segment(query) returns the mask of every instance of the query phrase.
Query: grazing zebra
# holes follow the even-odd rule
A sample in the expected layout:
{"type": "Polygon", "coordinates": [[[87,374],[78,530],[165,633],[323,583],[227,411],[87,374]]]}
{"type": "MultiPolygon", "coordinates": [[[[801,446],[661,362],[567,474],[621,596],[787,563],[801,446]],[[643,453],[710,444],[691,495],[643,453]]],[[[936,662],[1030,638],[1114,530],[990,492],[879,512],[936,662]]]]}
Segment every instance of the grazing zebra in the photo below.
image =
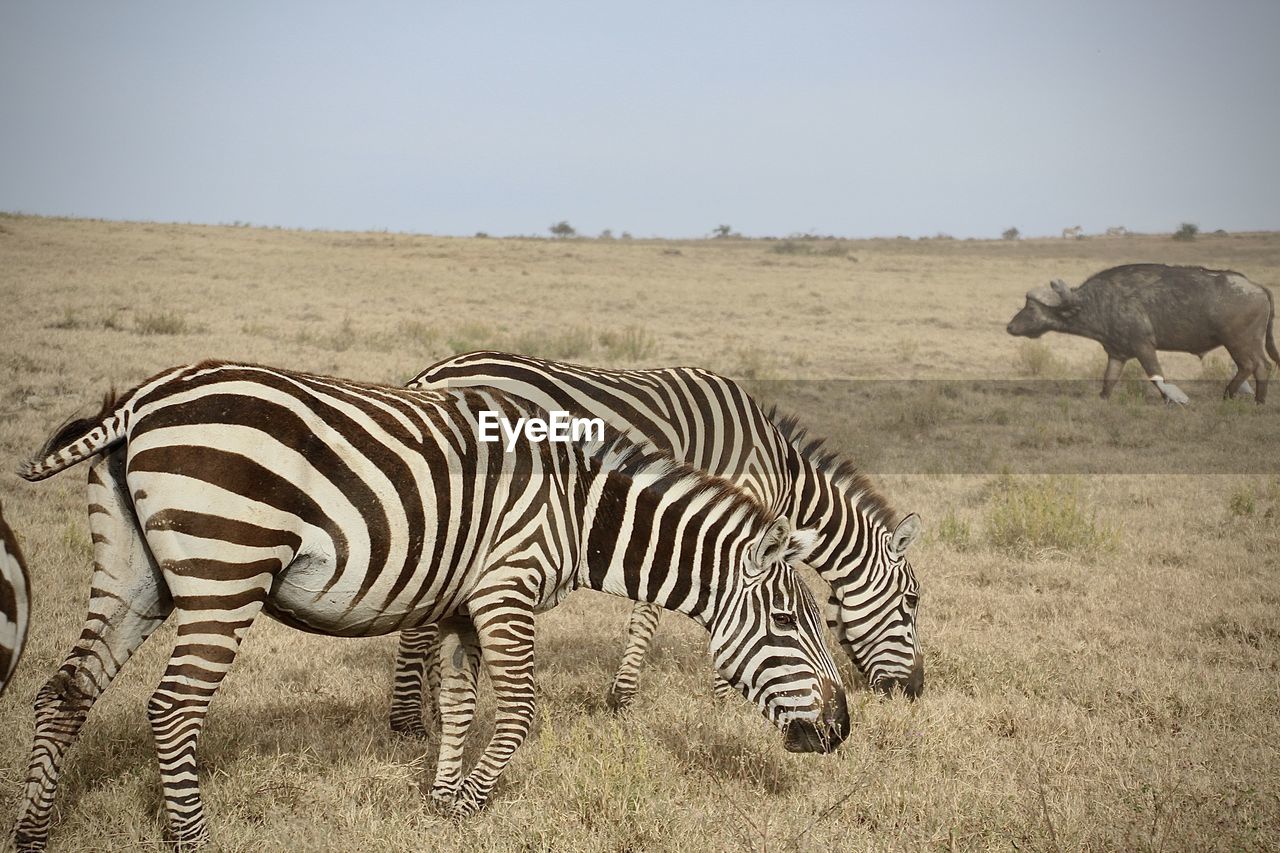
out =
{"type": "MultiPolygon", "coordinates": [[[[491,386],[543,408],[601,417],[613,427],[644,439],[684,461],[732,481],[774,512],[818,533],[818,543],[807,562],[832,586],[826,617],[859,672],[874,689],[887,694],[897,687],[912,699],[922,692],[924,672],[915,629],[919,591],[906,551],[919,535],[920,521],[914,513],[895,523],[892,510],[854,467],[806,437],[794,420],[764,412],[739,384],[696,367],[622,371],[597,369],[496,352],[478,352],[452,357],[421,372],[408,387],[431,389],[491,386]]],[[[421,714],[434,707],[439,675],[436,629],[431,627],[402,633],[391,708],[392,729],[420,736],[426,733],[421,714]]],[[[632,610],[623,660],[608,693],[611,707],[627,707],[637,690],[640,670],[662,609],[639,603],[632,610]]],[[[729,687],[718,680],[717,695],[723,695],[729,687]]],[[[470,695],[462,700],[474,704],[474,687],[470,695]]]]}
{"type": "Polygon", "coordinates": [[[4,693],[7,684],[15,671],[24,647],[29,623],[31,586],[24,560],[13,533],[0,512],[0,696],[4,693]]]}
{"type": "Polygon", "coordinates": [[[533,613],[552,607],[578,585],[679,609],[708,628],[716,666],[782,729],[789,749],[830,752],[848,734],[849,718],[834,661],[823,643],[820,611],[788,561],[803,559],[813,538],[722,481],[618,437],[594,443],[546,442],[521,444],[511,451],[479,440],[479,425],[490,412],[510,420],[540,414],[532,405],[490,391],[422,392],[241,364],[209,362],[167,370],[105,405],[96,417],[68,423],[19,474],[36,481],[90,457],[89,511],[96,556],[89,612],[80,640],[37,696],[35,737],[16,837],[21,851],[45,845],[61,759],[94,703],[133,652],[174,611],[178,644],[146,710],[156,741],[169,834],[182,846],[208,839],[197,774],[196,744],[210,703],[259,611],[305,631],[338,636],[368,636],[442,620],[473,626],[498,699],[494,733],[471,773],[447,792],[433,792],[458,818],[478,811],[529,728],[534,712],[533,613]]]}

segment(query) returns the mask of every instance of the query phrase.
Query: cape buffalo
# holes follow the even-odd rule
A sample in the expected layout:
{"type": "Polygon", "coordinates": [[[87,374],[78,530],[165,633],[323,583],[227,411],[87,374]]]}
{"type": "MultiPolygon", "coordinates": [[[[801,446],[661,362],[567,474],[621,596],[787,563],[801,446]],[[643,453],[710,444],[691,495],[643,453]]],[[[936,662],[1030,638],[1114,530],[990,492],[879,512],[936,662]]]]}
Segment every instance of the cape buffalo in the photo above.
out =
{"type": "Polygon", "coordinates": [[[1127,360],[1137,357],[1146,374],[1168,402],[1188,403],[1186,395],[1171,383],[1164,381],[1156,350],[1189,352],[1201,357],[1218,346],[1225,346],[1238,368],[1226,388],[1225,397],[1233,397],[1252,372],[1256,383],[1256,402],[1265,402],[1267,378],[1271,368],[1266,356],[1280,363],[1273,334],[1274,304],[1271,292],[1235,271],[1154,264],[1134,264],[1112,268],[1096,274],[1072,290],[1060,280],[1027,293],[1025,305],[1006,326],[1010,335],[1036,338],[1051,330],[1098,340],[1108,355],[1101,396],[1107,399],[1127,360]]]}

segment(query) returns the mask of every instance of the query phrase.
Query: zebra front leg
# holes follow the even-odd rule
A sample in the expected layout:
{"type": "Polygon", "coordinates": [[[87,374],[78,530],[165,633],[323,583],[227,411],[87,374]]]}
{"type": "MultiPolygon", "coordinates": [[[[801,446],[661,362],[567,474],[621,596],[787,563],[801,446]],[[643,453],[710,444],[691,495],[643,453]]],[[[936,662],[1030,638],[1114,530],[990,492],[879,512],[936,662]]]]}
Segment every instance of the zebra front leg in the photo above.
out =
{"type": "Polygon", "coordinates": [[[120,483],[112,474],[122,458],[119,452],[93,462],[89,474],[89,519],[94,541],[94,561],[87,615],[80,637],[58,670],[37,694],[34,705],[36,722],[26,781],[14,833],[17,851],[43,850],[47,842],[51,812],[57,789],[61,764],[66,752],[75,741],[96,699],[103,694],[134,652],[168,616],[174,607],[168,590],[140,536],[120,483]]]}
{"type": "MultiPolygon", "coordinates": [[[[180,587],[169,577],[178,611],[177,642],[163,678],[147,704],[147,716],[153,732],[159,764],[169,838],[181,850],[194,848],[208,842],[209,834],[198,781],[196,748],[210,704],[233,661],[244,636],[264,604],[268,586],[230,588],[230,583],[214,584],[217,594],[208,594],[208,580],[180,587]]],[[[194,565],[205,561],[191,560],[184,567],[184,572],[192,572],[194,578],[208,577],[226,564],[194,565]]]]}
{"type": "Polygon", "coordinates": [[[627,627],[627,638],[622,660],[606,696],[606,702],[609,709],[617,713],[623,712],[631,705],[638,688],[639,676],[662,613],[662,607],[647,603],[634,603],[627,627]]]}
{"type": "Polygon", "coordinates": [[[435,776],[430,795],[432,800],[443,809],[451,809],[462,779],[462,763],[466,737],[475,714],[477,695],[477,678],[481,655],[478,634],[467,617],[456,617],[443,624],[438,647],[433,652],[441,663],[444,676],[440,683],[436,714],[442,727],[435,776]]]}
{"type": "Polygon", "coordinates": [[[461,785],[450,809],[450,816],[457,820],[473,815],[485,805],[498,778],[528,734],[534,717],[535,699],[533,666],[534,632],[534,606],[537,582],[510,583],[482,599],[473,598],[469,606],[493,689],[497,708],[493,735],[475,766],[461,785]]]}
{"type": "Polygon", "coordinates": [[[429,725],[440,725],[437,710],[440,685],[440,651],[439,626],[431,624],[401,632],[395,666],[390,714],[390,730],[408,737],[426,739],[429,735],[429,725]]]}

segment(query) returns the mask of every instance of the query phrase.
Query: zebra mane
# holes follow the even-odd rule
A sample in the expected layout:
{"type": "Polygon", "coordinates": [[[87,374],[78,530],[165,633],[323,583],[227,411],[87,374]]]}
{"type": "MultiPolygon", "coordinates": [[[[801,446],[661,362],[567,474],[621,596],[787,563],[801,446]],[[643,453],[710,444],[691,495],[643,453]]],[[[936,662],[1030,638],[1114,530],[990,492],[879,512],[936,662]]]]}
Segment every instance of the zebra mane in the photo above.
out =
{"type": "Polygon", "coordinates": [[[740,510],[761,527],[769,525],[774,519],[770,511],[751,495],[739,488],[730,481],[679,460],[667,451],[647,444],[639,444],[623,433],[609,428],[605,440],[587,454],[589,460],[597,464],[603,473],[613,472],[632,478],[641,473],[653,474],[658,480],[667,479],[667,485],[657,487],[664,491],[677,483],[693,484],[685,494],[690,498],[707,497],[710,503],[729,505],[732,510],[740,510]]]}
{"type": "Polygon", "coordinates": [[[855,498],[857,507],[872,520],[891,530],[897,525],[897,514],[860,469],[836,451],[825,447],[826,439],[819,437],[809,438],[807,429],[800,425],[797,416],[780,414],[776,405],[771,407],[766,416],[778,429],[790,445],[818,471],[826,475],[834,485],[855,498]]]}

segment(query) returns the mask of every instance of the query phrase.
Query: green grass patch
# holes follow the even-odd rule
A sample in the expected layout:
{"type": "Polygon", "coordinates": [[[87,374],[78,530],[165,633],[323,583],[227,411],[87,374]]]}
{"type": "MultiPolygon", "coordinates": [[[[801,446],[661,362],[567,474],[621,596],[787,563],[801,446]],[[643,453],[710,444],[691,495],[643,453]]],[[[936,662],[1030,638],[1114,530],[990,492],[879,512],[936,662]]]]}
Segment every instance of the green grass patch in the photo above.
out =
{"type": "Polygon", "coordinates": [[[987,518],[986,532],[988,543],[998,550],[1024,557],[1045,552],[1088,555],[1112,549],[1118,544],[1118,530],[1097,520],[1095,511],[1088,506],[1078,477],[1061,477],[1027,480],[1002,477],[997,486],[987,518]]]}

